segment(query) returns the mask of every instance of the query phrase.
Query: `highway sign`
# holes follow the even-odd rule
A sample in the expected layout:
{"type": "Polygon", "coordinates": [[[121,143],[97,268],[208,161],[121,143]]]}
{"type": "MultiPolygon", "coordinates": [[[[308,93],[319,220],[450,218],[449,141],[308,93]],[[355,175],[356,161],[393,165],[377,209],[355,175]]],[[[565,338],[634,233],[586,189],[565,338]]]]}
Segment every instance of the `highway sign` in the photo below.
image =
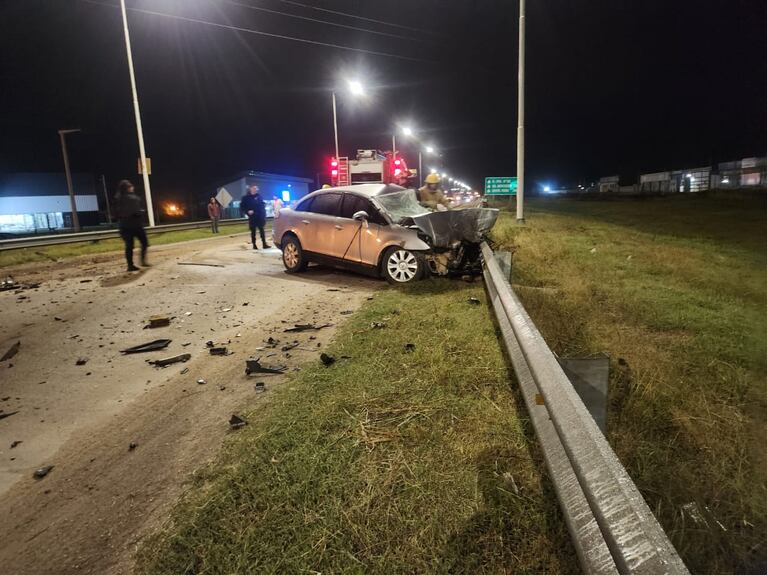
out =
{"type": "Polygon", "coordinates": [[[485,177],[485,196],[498,195],[516,195],[518,185],[518,181],[516,177],[485,177]]]}

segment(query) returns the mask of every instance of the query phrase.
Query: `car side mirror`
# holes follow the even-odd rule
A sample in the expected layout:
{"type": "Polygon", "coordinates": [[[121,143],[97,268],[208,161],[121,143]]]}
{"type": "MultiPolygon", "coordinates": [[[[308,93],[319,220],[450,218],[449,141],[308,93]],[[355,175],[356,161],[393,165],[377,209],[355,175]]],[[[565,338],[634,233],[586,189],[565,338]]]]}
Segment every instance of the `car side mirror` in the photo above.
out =
{"type": "Polygon", "coordinates": [[[359,211],[353,214],[353,219],[357,221],[366,221],[370,218],[369,217],[368,213],[365,211],[359,211]]]}

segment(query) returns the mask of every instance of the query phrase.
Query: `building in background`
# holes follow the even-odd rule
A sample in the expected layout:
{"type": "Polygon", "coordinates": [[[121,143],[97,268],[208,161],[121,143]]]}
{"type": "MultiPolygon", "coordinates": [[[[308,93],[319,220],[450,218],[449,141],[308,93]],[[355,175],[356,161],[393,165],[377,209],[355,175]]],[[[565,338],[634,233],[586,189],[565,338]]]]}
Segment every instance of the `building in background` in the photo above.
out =
{"type": "Polygon", "coordinates": [[[222,218],[240,218],[239,208],[241,198],[247,191],[247,186],[254,183],[259,187],[261,195],[266,203],[267,217],[273,217],[272,199],[275,195],[282,200],[284,207],[293,206],[301,198],[309,193],[314,184],[313,179],[252,171],[247,171],[230,178],[224,183],[220,185],[206,198],[206,203],[210,196],[217,196],[223,189],[232,198],[232,202],[226,208],[222,209],[222,218]]]}
{"type": "MultiPolygon", "coordinates": [[[[66,179],[64,173],[10,173],[0,175],[0,233],[13,234],[46,233],[72,227],[72,214],[66,179]]],[[[72,178],[80,224],[84,227],[99,224],[100,218],[96,183],[96,179],[92,174],[82,173],[73,173],[72,178]]]]}
{"type": "Polygon", "coordinates": [[[598,188],[599,192],[615,192],[619,191],[620,187],[619,181],[620,177],[618,175],[605,177],[600,178],[598,184],[598,188]]]}
{"type": "Polygon", "coordinates": [[[760,187],[767,188],[767,157],[753,157],[735,161],[717,164],[719,173],[716,178],[716,187],[724,189],[731,188],[739,188],[760,187]]]}
{"type": "Polygon", "coordinates": [[[679,170],[675,170],[671,172],[671,179],[674,192],[700,192],[710,189],[712,166],[703,167],[679,170]]]}
{"type": "Polygon", "coordinates": [[[668,193],[675,191],[672,187],[671,172],[666,171],[640,175],[640,188],[641,192],[668,193]]]}

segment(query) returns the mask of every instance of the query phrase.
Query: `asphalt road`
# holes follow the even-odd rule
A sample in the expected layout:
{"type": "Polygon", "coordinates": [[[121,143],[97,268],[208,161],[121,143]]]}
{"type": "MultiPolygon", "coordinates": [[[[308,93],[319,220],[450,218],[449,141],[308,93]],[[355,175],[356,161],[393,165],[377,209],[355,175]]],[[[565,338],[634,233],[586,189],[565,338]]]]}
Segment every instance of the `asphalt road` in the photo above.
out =
{"type": "Polygon", "coordinates": [[[295,370],[304,362],[315,361],[335,328],[300,334],[283,333],[293,323],[339,323],[384,282],[319,268],[294,277],[283,272],[279,250],[253,251],[242,235],[159,247],[151,252],[154,266],[136,274],[125,274],[121,254],[108,254],[2,271],[20,281],[43,282],[39,289],[0,293],[0,356],[16,342],[21,342],[16,356],[0,364],[0,415],[17,412],[0,420],[0,568],[7,573],[128,573],[136,541],[163,517],[193,470],[212,458],[228,431],[230,414],[261,405],[268,409],[270,393],[286,376],[248,377],[244,373],[245,359],[253,354],[295,370]],[[157,339],[173,340],[164,351],[124,356],[122,349],[157,339]],[[146,361],[190,352],[191,361],[156,369],[146,361]],[[298,347],[283,353],[279,347],[259,350],[270,335],[285,343],[300,342],[298,347]],[[173,317],[169,326],[145,330],[149,317],[157,313],[173,317]],[[210,356],[206,344],[210,340],[229,349],[230,356],[210,356]],[[53,468],[43,479],[32,478],[35,470],[52,464],[53,468]],[[254,381],[266,381],[266,393],[255,392],[254,381]]]}

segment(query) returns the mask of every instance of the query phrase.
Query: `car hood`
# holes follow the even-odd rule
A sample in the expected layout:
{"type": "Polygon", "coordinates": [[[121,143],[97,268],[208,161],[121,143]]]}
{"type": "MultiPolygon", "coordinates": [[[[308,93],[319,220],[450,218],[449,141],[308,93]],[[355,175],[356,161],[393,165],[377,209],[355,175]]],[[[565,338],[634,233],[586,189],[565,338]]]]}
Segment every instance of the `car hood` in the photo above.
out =
{"type": "Polygon", "coordinates": [[[442,211],[419,215],[411,218],[414,225],[431,238],[433,247],[449,247],[457,242],[464,241],[475,243],[479,243],[494,225],[497,219],[499,210],[487,208],[466,208],[466,209],[442,211]]]}

